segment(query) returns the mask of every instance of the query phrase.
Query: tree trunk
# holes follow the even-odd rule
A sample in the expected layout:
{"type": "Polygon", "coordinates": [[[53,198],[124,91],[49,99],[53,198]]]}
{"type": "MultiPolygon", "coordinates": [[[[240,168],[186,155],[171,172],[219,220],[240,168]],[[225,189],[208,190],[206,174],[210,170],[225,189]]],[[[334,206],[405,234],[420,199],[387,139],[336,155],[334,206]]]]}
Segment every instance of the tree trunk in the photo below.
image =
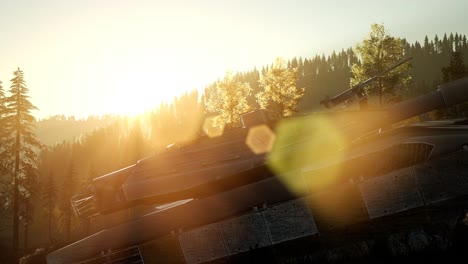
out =
{"type": "MultiPolygon", "coordinates": [[[[18,177],[20,166],[19,167],[20,157],[20,132],[17,126],[16,131],[16,137],[15,156],[15,160],[14,183],[14,194],[13,201],[14,199],[13,212],[13,248],[13,252],[15,259],[18,259],[19,255],[18,249],[19,245],[19,185],[18,177]]],[[[19,121],[16,125],[18,126],[19,121]]]]}
{"type": "Polygon", "coordinates": [[[71,213],[68,207],[67,206],[67,210],[66,215],[67,215],[66,222],[66,241],[68,242],[70,241],[71,233],[71,213]]]}
{"type": "Polygon", "coordinates": [[[50,207],[49,205],[48,220],[48,234],[49,242],[51,245],[52,241],[52,213],[53,213],[51,208],[50,207]]]}
{"type": "Polygon", "coordinates": [[[27,252],[28,250],[28,241],[29,235],[28,237],[29,229],[29,223],[26,221],[24,229],[24,251],[27,252]]]}

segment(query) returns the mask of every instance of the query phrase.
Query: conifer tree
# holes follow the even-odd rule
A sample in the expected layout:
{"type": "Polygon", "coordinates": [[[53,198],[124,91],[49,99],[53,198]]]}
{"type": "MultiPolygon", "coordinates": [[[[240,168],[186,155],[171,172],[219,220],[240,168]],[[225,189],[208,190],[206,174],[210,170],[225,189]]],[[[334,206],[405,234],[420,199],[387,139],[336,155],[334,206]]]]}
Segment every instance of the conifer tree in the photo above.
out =
{"type": "Polygon", "coordinates": [[[9,91],[10,95],[5,98],[6,111],[3,121],[6,143],[0,154],[1,159],[10,161],[13,165],[13,224],[13,253],[18,255],[19,239],[20,208],[21,194],[30,195],[31,190],[25,184],[27,181],[28,171],[32,168],[37,168],[36,160],[38,151],[41,147],[41,143],[37,140],[32,128],[35,120],[30,111],[37,109],[29,100],[28,94],[29,90],[26,86],[23,72],[19,68],[13,73],[14,77],[9,91]]]}
{"type": "Polygon", "coordinates": [[[240,115],[251,110],[251,106],[248,105],[247,101],[247,97],[249,94],[251,89],[248,83],[243,83],[236,81],[232,73],[227,72],[223,80],[217,82],[214,90],[213,88],[207,96],[205,104],[209,113],[214,113],[218,114],[218,118],[215,120],[216,126],[224,124],[229,127],[235,127],[240,125],[240,115]]]}
{"type": "Polygon", "coordinates": [[[261,108],[270,110],[277,114],[278,117],[289,116],[298,111],[297,109],[297,105],[300,99],[304,94],[304,88],[297,88],[296,84],[298,77],[296,68],[287,68],[283,59],[278,58],[269,70],[260,77],[260,85],[263,89],[263,91],[257,94],[257,99],[261,108]]]}

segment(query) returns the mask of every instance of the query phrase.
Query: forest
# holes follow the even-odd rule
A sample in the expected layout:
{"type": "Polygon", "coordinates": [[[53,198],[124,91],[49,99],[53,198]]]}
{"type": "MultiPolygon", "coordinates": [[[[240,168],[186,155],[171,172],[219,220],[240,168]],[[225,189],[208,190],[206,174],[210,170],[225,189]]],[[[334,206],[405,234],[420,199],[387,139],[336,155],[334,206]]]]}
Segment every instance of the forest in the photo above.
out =
{"type": "MultiPolygon", "coordinates": [[[[121,116],[93,116],[83,119],[61,116],[53,116],[37,121],[28,111],[36,108],[27,97],[26,78],[20,69],[15,71],[9,95],[0,83],[0,153],[1,157],[0,170],[0,223],[0,262],[12,258],[11,236],[21,256],[36,248],[67,244],[95,232],[92,226],[99,224],[99,218],[90,221],[77,218],[70,205],[70,198],[94,178],[130,165],[145,157],[164,151],[167,145],[174,143],[184,144],[207,133],[207,122],[211,126],[223,126],[228,129],[239,125],[238,114],[255,109],[266,108],[278,109],[281,116],[321,111],[320,101],[328,95],[333,96],[347,89],[352,85],[379,72],[368,71],[361,77],[355,67],[364,67],[364,52],[357,46],[307,58],[300,57],[278,60],[259,69],[255,68],[245,72],[227,73],[224,79],[212,81],[202,92],[194,90],[174,98],[172,102],[156,105],[153,110],[132,118],[121,116]],[[289,109],[284,99],[275,100],[265,87],[274,87],[274,77],[292,81],[289,97],[295,97],[289,109]],[[26,139],[20,150],[13,142],[20,142],[15,133],[20,133],[13,119],[20,114],[25,121],[20,128],[26,139]],[[227,113],[218,113],[225,101],[216,101],[225,98],[236,102],[227,113]],[[26,103],[19,107],[18,100],[26,103]],[[19,159],[25,161],[17,165],[19,159]],[[14,218],[15,212],[20,216],[14,218]],[[233,88],[235,93],[229,94],[233,88]]],[[[394,84],[396,88],[388,91],[386,104],[407,99],[435,90],[439,84],[468,74],[468,42],[466,36],[455,33],[448,33],[441,36],[427,37],[421,42],[408,43],[405,39],[398,39],[401,46],[400,58],[413,57],[404,73],[399,71],[399,81],[407,77],[407,84],[394,84]]],[[[383,66],[391,65],[394,59],[383,66]]]]}

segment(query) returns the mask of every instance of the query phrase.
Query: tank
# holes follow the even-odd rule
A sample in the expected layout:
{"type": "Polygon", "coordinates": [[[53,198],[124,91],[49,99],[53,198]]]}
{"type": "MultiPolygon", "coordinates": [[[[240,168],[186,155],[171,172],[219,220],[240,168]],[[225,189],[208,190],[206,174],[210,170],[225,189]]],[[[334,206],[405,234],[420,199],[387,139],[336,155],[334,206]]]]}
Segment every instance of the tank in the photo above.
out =
{"type": "Polygon", "coordinates": [[[267,176],[263,170],[265,162],[265,150],[261,153],[254,153],[245,142],[251,128],[257,125],[264,124],[267,130],[275,123],[268,111],[258,110],[241,115],[243,126],[229,130],[221,135],[214,137],[204,136],[189,144],[184,145],[172,144],[166,147],[166,150],[153,156],[140,160],[135,164],[114,172],[95,178],[86,189],[71,199],[72,205],[77,216],[88,218],[121,210],[141,204],[160,205],[184,199],[192,198],[197,199],[241,185],[260,180],[267,176]]]}
{"type": "MultiPolygon", "coordinates": [[[[185,146],[171,145],[165,151],[121,170],[94,179],[89,187],[71,200],[77,216],[88,218],[101,217],[144,204],[152,209],[142,214],[113,225],[47,255],[47,263],[142,263],[152,258],[143,253],[149,246],[159,262],[171,261],[184,263],[225,262],[243,263],[247,261],[276,263],[319,262],[337,263],[384,256],[397,260],[399,257],[430,252],[445,252],[461,239],[453,236],[453,230],[462,230],[468,199],[468,119],[442,120],[403,125],[399,122],[428,112],[468,101],[468,77],[441,86],[434,92],[393,105],[383,110],[370,110],[365,107],[357,111],[330,111],[275,120],[265,111],[256,111],[242,116],[243,126],[226,132],[215,138],[203,137],[185,146]]],[[[331,99],[323,100],[324,106],[333,107],[357,96],[361,106],[365,98],[362,85],[358,85],[331,99]]]]}

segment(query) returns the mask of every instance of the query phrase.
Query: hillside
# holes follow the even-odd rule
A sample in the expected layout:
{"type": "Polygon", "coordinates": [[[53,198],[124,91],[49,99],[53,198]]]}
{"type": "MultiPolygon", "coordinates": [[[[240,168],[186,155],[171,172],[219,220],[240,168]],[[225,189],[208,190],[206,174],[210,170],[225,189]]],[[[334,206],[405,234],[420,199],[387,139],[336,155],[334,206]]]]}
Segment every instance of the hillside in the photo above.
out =
{"type": "Polygon", "coordinates": [[[39,140],[45,145],[50,146],[66,141],[74,140],[84,134],[92,131],[95,129],[105,127],[115,122],[119,118],[119,116],[108,116],[98,117],[92,116],[85,119],[77,119],[73,117],[57,116],[53,116],[36,122],[36,130],[35,132],[39,140]]]}

